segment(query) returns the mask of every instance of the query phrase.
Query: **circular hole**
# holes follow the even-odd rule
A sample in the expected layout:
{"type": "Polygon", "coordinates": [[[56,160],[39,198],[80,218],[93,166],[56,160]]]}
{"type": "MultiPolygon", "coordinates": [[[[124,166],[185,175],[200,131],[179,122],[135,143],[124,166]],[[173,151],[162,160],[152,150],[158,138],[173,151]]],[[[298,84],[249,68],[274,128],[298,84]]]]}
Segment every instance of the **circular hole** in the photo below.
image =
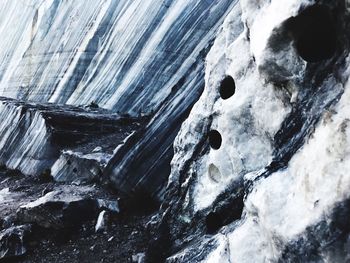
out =
{"type": "Polygon", "coordinates": [[[295,40],[296,44],[296,48],[300,56],[307,62],[316,62],[331,58],[334,54],[336,50],[337,39],[335,22],[330,11],[326,6],[315,5],[304,10],[301,14],[294,18],[291,18],[288,25],[295,40]]]}
{"type": "Polygon", "coordinates": [[[214,164],[210,164],[208,170],[209,175],[210,179],[217,183],[220,182],[221,177],[221,173],[219,169],[214,164]]]}
{"type": "Polygon", "coordinates": [[[222,81],[220,85],[219,90],[221,98],[225,100],[229,98],[235,94],[235,84],[234,79],[230,76],[226,76],[222,81]]]}
{"type": "Polygon", "coordinates": [[[220,133],[216,130],[211,130],[209,133],[209,143],[212,148],[217,150],[218,149],[221,147],[222,142],[222,138],[220,133]]]}
{"type": "Polygon", "coordinates": [[[213,234],[219,230],[223,225],[223,221],[221,217],[218,213],[214,212],[210,212],[206,217],[205,224],[206,222],[207,233],[212,234],[213,234]]]}
{"type": "Polygon", "coordinates": [[[78,172],[77,168],[74,168],[73,171],[73,173],[77,173],[78,172]]]}

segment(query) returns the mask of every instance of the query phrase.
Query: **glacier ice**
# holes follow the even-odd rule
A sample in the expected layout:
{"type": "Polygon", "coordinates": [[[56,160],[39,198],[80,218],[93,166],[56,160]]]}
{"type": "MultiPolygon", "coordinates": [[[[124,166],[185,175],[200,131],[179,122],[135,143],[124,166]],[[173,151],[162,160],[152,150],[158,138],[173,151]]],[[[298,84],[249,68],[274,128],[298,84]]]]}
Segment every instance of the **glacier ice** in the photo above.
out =
{"type": "MultiPolygon", "coordinates": [[[[349,41],[350,0],[246,0],[234,1],[224,0],[122,1],[2,0],[0,11],[0,34],[4,36],[0,46],[0,163],[29,175],[37,175],[48,170],[55,180],[78,184],[88,182],[108,182],[123,193],[145,193],[163,202],[160,211],[149,225],[156,228],[154,242],[150,242],[146,257],[154,255],[168,262],[344,262],[350,259],[350,228],[347,223],[350,214],[349,177],[349,130],[350,70],[349,41]]],[[[31,203],[11,205],[36,210],[59,192],[54,191],[31,203]]],[[[13,193],[7,188],[0,191],[0,200],[12,202],[13,193]]],[[[94,200],[94,204],[100,208],[111,205],[119,211],[118,203],[94,200]]],[[[68,193],[61,197],[70,203],[72,196],[68,193]]]]}
{"type": "Polygon", "coordinates": [[[346,225],[349,209],[348,115],[349,89],[349,14],[345,1],[314,1],[304,0],[282,1],[276,0],[266,1],[241,0],[226,18],[206,59],[205,89],[199,100],[194,106],[189,117],[183,124],[174,144],[175,153],[162,215],[160,221],[170,227],[169,240],[173,243],[167,262],[345,262],[349,257],[348,239],[350,231],[346,225]],[[235,91],[231,96],[221,96],[221,88],[228,75],[234,79],[235,91]],[[223,139],[220,147],[213,147],[211,130],[217,130],[223,139]],[[321,42],[313,50],[309,48],[316,43],[307,34],[325,34],[316,36],[321,42]],[[236,24],[239,16],[244,26],[243,32],[236,24]]]}
{"type": "MultiPolygon", "coordinates": [[[[236,3],[228,0],[219,1],[187,0],[166,1],[92,0],[87,1],[39,0],[28,1],[16,0],[5,0],[1,2],[0,19],[0,34],[4,37],[0,45],[0,96],[31,103],[81,106],[94,105],[114,113],[136,116],[147,116],[151,119],[143,130],[133,134],[130,140],[134,143],[121,145],[111,158],[107,155],[108,161],[101,170],[96,164],[89,165],[87,179],[105,170],[103,177],[110,177],[115,186],[128,192],[135,189],[136,184],[158,198],[162,198],[169,170],[169,162],[173,155],[172,144],[182,122],[199,96],[204,86],[204,59],[219,27],[227,14],[236,3]]],[[[34,174],[43,167],[53,170],[56,178],[65,179],[64,174],[70,173],[69,180],[79,179],[72,169],[64,164],[67,155],[64,151],[59,159],[55,153],[51,158],[32,156],[37,153],[46,156],[45,150],[38,148],[46,147],[47,135],[43,123],[39,124],[40,113],[33,124],[40,135],[35,141],[21,133],[20,137],[31,142],[23,150],[15,152],[13,158],[8,154],[1,161],[13,169],[18,169],[27,174],[34,174]]],[[[5,121],[2,128],[6,130],[9,124],[5,121]]]]}

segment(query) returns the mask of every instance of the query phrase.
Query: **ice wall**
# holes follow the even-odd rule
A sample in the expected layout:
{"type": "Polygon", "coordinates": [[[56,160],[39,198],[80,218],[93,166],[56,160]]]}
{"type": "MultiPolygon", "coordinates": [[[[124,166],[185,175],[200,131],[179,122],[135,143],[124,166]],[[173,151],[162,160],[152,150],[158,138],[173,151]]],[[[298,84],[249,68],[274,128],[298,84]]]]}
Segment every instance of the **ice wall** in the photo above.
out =
{"type": "Polygon", "coordinates": [[[171,92],[172,88],[187,74],[190,68],[197,60],[200,52],[207,46],[218,26],[232,5],[231,1],[187,1],[183,0],[169,1],[118,1],[108,0],[94,1],[32,0],[34,1],[8,0],[1,2],[1,20],[0,35],[4,36],[0,49],[0,95],[25,100],[81,105],[96,102],[101,106],[123,112],[139,113],[141,111],[146,113],[156,109],[171,92]]]}
{"type": "Polygon", "coordinates": [[[349,215],[349,164],[348,143],[349,95],[349,15],[346,1],[310,1],[304,0],[282,1],[261,1],[241,0],[239,5],[227,16],[220,33],[206,59],[205,90],[183,125],[175,141],[175,155],[172,161],[172,169],[162,215],[159,240],[167,240],[167,248],[159,244],[150,246],[167,251],[167,262],[343,262],[349,259],[348,241],[350,232],[346,222],[349,215]],[[239,28],[238,19],[244,24],[243,33],[239,28]]]}
{"type": "MultiPolygon", "coordinates": [[[[181,124],[200,95],[204,86],[204,59],[226,15],[237,3],[227,0],[197,0],[193,1],[181,0],[118,1],[110,0],[73,0],[3,0],[0,7],[0,34],[3,38],[0,44],[0,96],[28,102],[50,103],[63,105],[86,106],[92,103],[113,113],[128,114],[135,116],[150,116],[151,120],[146,127],[132,138],[133,144],[119,145],[118,150],[107,166],[104,177],[110,179],[115,185],[127,192],[138,189],[149,189],[150,195],[162,196],[167,178],[170,172],[169,163],[173,155],[172,144],[181,124]]],[[[56,174],[69,170],[61,160],[54,168],[56,174]]],[[[3,129],[7,129],[7,122],[2,122],[3,129]]]]}

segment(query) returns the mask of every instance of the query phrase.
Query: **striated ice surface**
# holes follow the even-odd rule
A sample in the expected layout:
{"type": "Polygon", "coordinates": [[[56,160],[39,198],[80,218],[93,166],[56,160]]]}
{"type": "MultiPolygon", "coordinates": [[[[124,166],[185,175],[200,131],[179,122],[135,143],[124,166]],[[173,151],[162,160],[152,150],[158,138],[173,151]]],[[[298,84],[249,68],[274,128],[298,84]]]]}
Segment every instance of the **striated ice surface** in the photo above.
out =
{"type": "Polygon", "coordinates": [[[50,145],[48,141],[49,136],[48,136],[45,124],[45,121],[39,111],[28,109],[24,108],[26,107],[9,104],[5,102],[0,102],[0,117],[2,121],[0,128],[0,149],[1,147],[0,158],[1,162],[13,169],[18,169],[27,174],[32,174],[45,168],[50,165],[50,161],[46,162],[52,154],[50,145]]]}
{"type": "Polygon", "coordinates": [[[278,0],[264,1],[242,0],[227,16],[206,59],[205,89],[199,100],[194,106],[189,117],[183,124],[174,144],[175,150],[162,222],[169,225],[172,250],[178,252],[168,257],[167,262],[345,262],[350,258],[348,242],[350,232],[346,222],[349,217],[350,157],[348,148],[350,101],[348,24],[349,16],[348,1],[322,1],[302,0],[282,1],[278,0]],[[221,87],[226,75],[234,78],[235,90],[227,97],[223,97],[221,87]],[[317,43],[303,34],[305,29],[310,36],[315,32],[323,32],[317,43]],[[219,146],[215,145],[217,139],[210,133],[213,129],[221,134],[219,146]],[[239,20],[244,24],[244,30],[239,30],[239,20]],[[314,26],[313,31],[307,31],[310,26],[314,26]]]}
{"type": "MultiPolygon", "coordinates": [[[[164,201],[159,215],[160,227],[150,248],[168,262],[347,262],[350,258],[350,228],[347,223],[350,213],[350,162],[349,127],[350,113],[349,0],[236,0],[175,0],[171,1],[141,0],[73,0],[2,0],[0,11],[0,95],[14,100],[0,99],[0,163],[29,175],[48,170],[56,180],[78,183],[99,180],[111,183],[122,193],[139,192],[164,201]]],[[[37,206],[62,193],[53,192],[26,206],[37,206]]],[[[0,191],[0,201],[6,201],[9,189],[0,191]]],[[[70,193],[61,197],[76,201],[70,193]]]]}
{"type": "Polygon", "coordinates": [[[104,107],[125,112],[149,112],[158,108],[165,97],[169,95],[173,87],[188,71],[197,58],[202,49],[206,47],[212,36],[211,30],[215,31],[217,23],[231,5],[230,1],[187,1],[183,0],[169,1],[126,1],[96,0],[82,1],[44,0],[22,1],[5,0],[2,4],[0,34],[6,36],[0,46],[0,95],[20,99],[80,105],[95,102],[104,107]]]}
{"type": "MultiPolygon", "coordinates": [[[[104,155],[102,162],[106,168],[105,177],[117,186],[127,192],[134,190],[136,185],[161,198],[169,172],[169,163],[173,155],[172,144],[181,124],[204,88],[204,59],[225,17],[236,4],[236,1],[222,0],[209,1],[205,0],[146,1],[82,0],[73,1],[57,0],[3,0],[0,6],[0,35],[4,37],[0,44],[0,96],[32,103],[49,103],[62,105],[61,111],[65,111],[64,105],[83,106],[93,105],[107,110],[111,113],[129,114],[133,116],[149,116],[149,121],[142,130],[134,134],[129,145],[120,145],[119,149],[112,157],[104,155]]],[[[6,148],[0,149],[1,162],[26,174],[35,174],[42,169],[51,169],[56,178],[74,180],[78,177],[65,163],[64,152],[58,159],[57,151],[49,158],[45,158],[47,144],[46,131],[38,116],[33,114],[27,122],[38,134],[37,138],[25,128],[16,136],[26,143],[15,142],[22,149],[6,148]]],[[[14,117],[21,109],[13,109],[10,114],[8,109],[3,114],[7,116],[13,115],[11,125],[8,120],[1,123],[0,128],[6,133],[17,121],[14,117]]],[[[87,164],[86,177],[102,173],[95,164],[87,164]]],[[[0,140],[6,141],[4,135],[0,140]]]]}

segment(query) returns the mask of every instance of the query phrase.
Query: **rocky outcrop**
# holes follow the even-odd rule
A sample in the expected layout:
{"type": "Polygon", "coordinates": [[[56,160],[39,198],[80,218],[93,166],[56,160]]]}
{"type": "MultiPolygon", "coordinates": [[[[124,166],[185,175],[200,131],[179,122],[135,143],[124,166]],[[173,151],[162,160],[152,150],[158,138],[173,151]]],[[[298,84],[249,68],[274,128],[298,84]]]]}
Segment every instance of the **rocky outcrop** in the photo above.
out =
{"type": "Polygon", "coordinates": [[[24,255],[27,251],[26,245],[27,247],[26,240],[27,237],[30,233],[31,229],[30,225],[22,225],[20,226],[16,226],[0,231],[0,260],[5,259],[16,257],[24,255]]]}
{"type": "Polygon", "coordinates": [[[100,210],[107,209],[111,212],[118,213],[119,211],[119,206],[117,201],[111,201],[100,199],[96,199],[96,189],[92,187],[80,186],[63,186],[61,187],[56,187],[55,190],[48,193],[35,201],[20,206],[17,212],[17,217],[20,222],[31,223],[45,228],[62,229],[76,226],[83,222],[98,216],[100,210]]]}
{"type": "Polygon", "coordinates": [[[346,1],[257,1],[244,0],[239,3],[226,18],[221,31],[207,57],[206,78],[206,87],[200,99],[195,105],[175,141],[175,155],[172,161],[172,169],[160,224],[158,240],[150,246],[150,254],[160,248],[167,250],[168,262],[327,262],[332,258],[343,263],[348,257],[348,241],[349,231],[343,220],[348,217],[348,169],[347,132],[349,93],[349,15],[346,1]],[[244,25],[244,30],[238,25],[238,16],[244,25]],[[165,239],[170,244],[167,249],[163,245],[165,239]]]}
{"type": "Polygon", "coordinates": [[[57,181],[70,182],[86,182],[100,180],[105,167],[113,155],[113,151],[119,146],[128,135],[142,127],[146,121],[148,117],[139,117],[123,116],[100,109],[86,109],[81,107],[65,106],[59,106],[48,104],[27,103],[20,101],[2,98],[0,104],[3,122],[0,129],[0,142],[2,146],[0,153],[0,160],[8,169],[18,170],[27,175],[39,176],[43,174],[52,175],[57,181]],[[97,149],[100,144],[104,146],[97,149]]]}
{"type": "MultiPolygon", "coordinates": [[[[90,222],[95,223],[99,213],[103,211],[107,215],[109,219],[114,219],[120,216],[123,211],[120,206],[119,198],[115,194],[111,194],[105,189],[96,185],[72,185],[40,180],[35,177],[30,177],[19,174],[15,175],[5,172],[0,174],[1,184],[0,189],[0,261],[11,258],[17,262],[20,258],[25,259],[25,257],[37,250],[39,245],[45,245],[64,240],[68,238],[73,238],[75,234],[80,232],[86,235],[87,231],[87,226],[90,222]]],[[[105,230],[109,230],[112,220],[104,222],[105,230]]]]}
{"type": "Polygon", "coordinates": [[[349,140],[350,63],[349,52],[350,2],[346,0],[239,0],[110,1],[88,1],[34,0],[29,4],[25,1],[4,0],[0,13],[0,33],[4,38],[0,45],[0,95],[6,97],[0,100],[0,153],[1,169],[15,178],[18,174],[36,175],[45,186],[20,185],[8,187],[9,177],[1,182],[0,199],[1,211],[0,253],[5,257],[25,254],[23,223],[42,228],[59,230],[77,225],[92,216],[94,235],[107,230],[108,213],[119,213],[119,203],[99,196],[95,186],[75,185],[95,182],[111,186],[128,201],[129,211],[153,208],[162,200],[161,211],[146,225],[154,239],[149,242],[145,260],[143,247],[128,260],[156,262],[344,262],[350,259],[349,238],[349,140]],[[75,186],[52,183],[52,179],[75,186]]]}
{"type": "Polygon", "coordinates": [[[51,228],[60,229],[76,225],[80,222],[87,219],[88,216],[92,216],[98,212],[93,210],[95,210],[94,201],[88,197],[94,193],[93,188],[82,187],[67,186],[57,189],[32,202],[21,206],[17,213],[18,219],[20,222],[33,223],[46,228],[51,228]]]}

